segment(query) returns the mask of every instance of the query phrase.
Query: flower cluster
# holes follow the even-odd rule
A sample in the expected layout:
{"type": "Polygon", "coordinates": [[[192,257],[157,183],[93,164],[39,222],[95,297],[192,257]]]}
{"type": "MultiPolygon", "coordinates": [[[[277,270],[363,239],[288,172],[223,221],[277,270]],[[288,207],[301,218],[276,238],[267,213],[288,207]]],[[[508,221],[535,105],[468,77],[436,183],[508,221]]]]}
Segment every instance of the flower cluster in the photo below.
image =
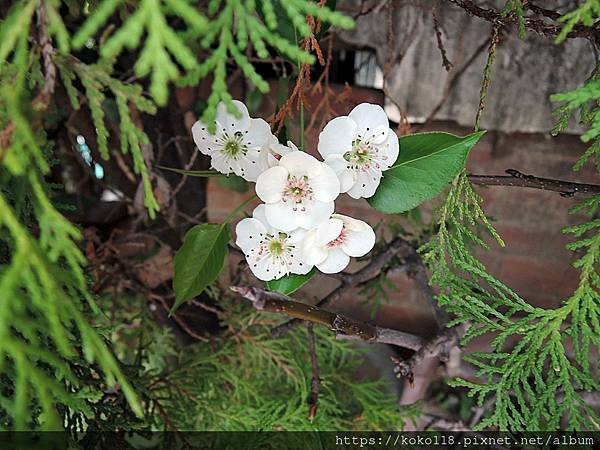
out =
{"type": "Polygon", "coordinates": [[[390,128],[386,114],[380,106],[363,103],[354,108],[349,115],[335,118],[326,125],[319,137],[318,150],[324,160],[320,161],[289,142],[287,146],[280,144],[264,120],[251,118],[245,105],[238,101],[233,101],[240,117],[230,113],[223,103],[217,107],[216,134],[209,134],[208,125],[198,121],[192,128],[194,141],[201,152],[211,157],[212,167],[223,174],[233,173],[255,183],[256,194],[264,202],[253,211],[252,217],[241,220],[236,227],[236,243],[244,253],[251,270],[257,278],[265,281],[278,279],[289,274],[306,274],[314,267],[325,273],[336,273],[346,269],[351,257],[363,257],[374,247],[375,234],[372,228],[363,221],[334,213],[334,202],[340,193],[346,193],[355,199],[373,197],[384,172],[396,161],[399,152],[398,139],[390,128]]]}

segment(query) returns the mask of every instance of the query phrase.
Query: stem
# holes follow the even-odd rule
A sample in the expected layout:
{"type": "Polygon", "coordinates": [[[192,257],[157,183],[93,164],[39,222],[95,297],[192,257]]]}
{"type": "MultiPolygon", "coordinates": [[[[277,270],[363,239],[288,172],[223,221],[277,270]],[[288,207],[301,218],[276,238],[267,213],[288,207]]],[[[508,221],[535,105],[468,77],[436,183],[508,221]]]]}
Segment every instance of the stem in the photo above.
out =
{"type": "Polygon", "coordinates": [[[580,183],[561,180],[538,177],[526,174],[514,169],[507,169],[506,172],[510,175],[481,175],[469,174],[468,179],[474,184],[490,186],[501,186],[530,188],[557,192],[564,197],[572,197],[576,196],[587,197],[600,194],[600,185],[580,183]]]}
{"type": "MultiPolygon", "coordinates": [[[[304,137],[305,130],[304,113],[304,106],[301,94],[299,98],[300,106],[300,134],[299,139],[300,149],[305,152],[304,137]]],[[[296,44],[298,42],[298,38],[297,31],[296,27],[294,25],[294,32],[296,44]]],[[[301,64],[298,59],[297,64],[298,73],[300,74],[301,68],[301,64]]]]}
{"type": "Polygon", "coordinates": [[[300,99],[300,149],[305,152],[304,135],[305,131],[304,110],[304,105],[302,99],[300,99]]]}
{"type": "Polygon", "coordinates": [[[372,343],[376,342],[395,345],[417,351],[427,342],[418,336],[396,330],[379,327],[347,317],[343,315],[325,310],[318,307],[298,302],[287,296],[276,292],[269,291],[256,287],[233,286],[229,288],[253,303],[254,308],[260,311],[282,314],[322,325],[333,331],[338,339],[348,339],[361,340],[372,343]]]}

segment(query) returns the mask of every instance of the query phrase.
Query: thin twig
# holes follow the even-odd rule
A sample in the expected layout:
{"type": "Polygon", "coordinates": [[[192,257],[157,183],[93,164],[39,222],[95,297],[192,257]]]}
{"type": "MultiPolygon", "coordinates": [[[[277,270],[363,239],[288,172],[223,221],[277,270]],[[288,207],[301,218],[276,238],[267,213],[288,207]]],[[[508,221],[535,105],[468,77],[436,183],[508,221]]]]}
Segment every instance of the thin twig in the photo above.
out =
{"type": "Polygon", "coordinates": [[[320,308],[296,301],[285,295],[255,287],[234,286],[229,288],[250,301],[257,310],[281,314],[323,325],[333,331],[341,339],[357,339],[372,343],[384,343],[414,350],[420,349],[426,343],[421,337],[400,331],[384,328],[361,322],[343,315],[325,310],[320,308]]]}
{"type": "Polygon", "coordinates": [[[39,1],[36,11],[37,20],[38,38],[44,69],[44,84],[41,91],[32,102],[35,109],[40,110],[44,110],[47,108],[55,90],[56,80],[57,74],[54,62],[54,57],[55,51],[53,47],[51,39],[48,32],[48,19],[44,1],[39,1]]]}
{"type": "MultiPolygon", "coordinates": [[[[470,0],[446,0],[461,8],[471,15],[478,17],[491,23],[499,25],[503,27],[515,23],[517,18],[512,15],[503,16],[500,12],[493,9],[488,9],[477,6],[470,0]]],[[[528,17],[526,17],[524,21],[525,28],[535,32],[545,37],[556,37],[562,32],[563,24],[548,24],[545,20],[528,17]]],[[[588,26],[576,24],[566,37],[571,38],[589,38],[593,40],[597,40],[600,34],[600,30],[594,26],[588,26]]],[[[555,19],[560,19],[561,15],[557,15],[555,19]]],[[[538,12],[542,12],[538,8],[538,12]]]]}
{"type": "Polygon", "coordinates": [[[577,196],[584,197],[588,197],[600,194],[600,185],[580,183],[554,179],[543,178],[525,174],[515,169],[508,169],[504,171],[510,175],[483,175],[469,174],[468,178],[473,184],[489,186],[523,187],[543,190],[557,192],[564,197],[572,197],[577,196]]]}
{"type": "Polygon", "coordinates": [[[308,418],[311,424],[316,416],[318,407],[318,398],[320,387],[320,383],[319,372],[316,349],[316,341],[312,322],[307,322],[308,342],[309,351],[311,362],[312,377],[311,378],[311,389],[308,401],[309,409],[308,418]]]}
{"type": "Polygon", "coordinates": [[[450,350],[454,347],[457,346],[460,340],[470,325],[467,321],[455,327],[444,329],[441,331],[420,348],[407,360],[403,360],[393,357],[391,358],[396,366],[394,370],[400,377],[405,377],[412,385],[414,377],[413,369],[426,358],[437,357],[442,361],[447,361],[450,350]]]}
{"type": "MultiPolygon", "coordinates": [[[[325,307],[336,302],[347,292],[355,286],[359,284],[367,281],[379,275],[382,270],[387,266],[394,257],[400,254],[407,256],[414,253],[414,248],[407,241],[400,237],[397,237],[380,253],[374,256],[367,265],[355,273],[351,274],[340,274],[339,277],[341,284],[328,295],[316,304],[317,307],[325,307]]],[[[292,319],[272,329],[272,334],[275,338],[281,336],[301,323],[300,319],[292,319]]]]}
{"type": "Polygon", "coordinates": [[[448,59],[446,49],[443,42],[440,23],[437,15],[437,11],[436,4],[434,4],[431,10],[434,29],[436,36],[437,41],[437,45],[441,55],[442,60],[442,64],[447,72],[451,70],[453,66],[452,62],[448,59]]]}

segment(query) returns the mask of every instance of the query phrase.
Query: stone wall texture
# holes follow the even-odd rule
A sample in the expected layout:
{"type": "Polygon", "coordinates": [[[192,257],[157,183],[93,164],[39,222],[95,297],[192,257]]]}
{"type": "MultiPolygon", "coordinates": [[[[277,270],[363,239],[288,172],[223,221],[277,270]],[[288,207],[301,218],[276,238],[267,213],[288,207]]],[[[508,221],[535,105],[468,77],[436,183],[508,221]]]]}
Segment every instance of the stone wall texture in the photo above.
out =
{"type": "MultiPolygon", "coordinates": [[[[381,67],[387,67],[388,94],[412,117],[428,117],[437,105],[445,99],[436,119],[449,120],[471,128],[477,111],[479,96],[492,26],[484,20],[470,16],[457,6],[435,0],[395,1],[391,22],[386,1],[363,1],[363,10],[373,10],[357,19],[356,29],[341,34],[342,40],[354,47],[374,50],[381,67]],[[443,42],[454,69],[448,72],[443,68],[433,23],[432,7],[435,3],[443,42]]],[[[519,38],[515,30],[506,30],[497,49],[482,127],[507,132],[548,132],[555,122],[551,113],[554,107],[548,98],[551,94],[572,89],[585,81],[594,67],[594,53],[590,43],[584,39],[570,39],[557,46],[552,40],[529,31],[524,39],[519,38]]],[[[342,5],[351,10],[359,10],[360,0],[345,0],[342,5]]],[[[559,4],[564,8],[568,2],[549,0],[542,3],[547,9],[559,4]]],[[[486,8],[495,3],[499,10],[505,2],[474,2],[486,8]]],[[[570,131],[579,131],[573,123],[570,131]]]]}

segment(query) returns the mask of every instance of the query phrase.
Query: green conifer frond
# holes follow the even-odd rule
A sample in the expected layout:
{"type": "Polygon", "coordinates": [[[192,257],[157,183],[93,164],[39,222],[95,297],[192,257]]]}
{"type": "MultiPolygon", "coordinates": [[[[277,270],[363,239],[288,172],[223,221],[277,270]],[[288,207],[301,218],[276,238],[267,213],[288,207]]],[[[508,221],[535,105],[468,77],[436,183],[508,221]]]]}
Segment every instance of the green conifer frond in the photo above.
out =
{"type": "MultiPolygon", "coordinates": [[[[473,190],[465,175],[461,174],[454,181],[447,199],[441,210],[438,235],[422,248],[424,260],[432,270],[432,283],[440,286],[439,303],[456,315],[451,324],[469,321],[471,326],[464,338],[465,342],[479,335],[493,332],[492,352],[469,354],[466,359],[477,368],[477,375],[484,380],[480,384],[460,379],[452,381],[450,385],[466,388],[469,395],[475,397],[480,405],[489,397],[495,398],[492,414],[477,424],[478,430],[495,425],[504,430],[561,430],[561,419],[568,417],[568,429],[593,429],[598,422],[597,414],[587,406],[582,393],[598,389],[597,372],[589,363],[592,347],[598,348],[600,301],[597,270],[600,240],[598,234],[590,241],[586,239],[574,245],[590,249],[576,265],[582,271],[580,287],[560,308],[544,309],[532,306],[504,284],[486,272],[484,265],[471,253],[474,246],[488,248],[481,231],[501,244],[501,240],[479,206],[481,200],[473,190]],[[572,343],[575,354],[571,358],[567,353],[566,347],[572,343]]],[[[596,222],[564,230],[580,236],[593,231],[598,226],[596,222]]],[[[587,203],[589,208],[597,208],[599,199],[587,203]]]]}
{"type": "Polygon", "coordinates": [[[569,120],[574,116],[578,118],[582,126],[588,128],[586,132],[582,135],[582,141],[591,143],[587,150],[578,160],[574,166],[574,170],[580,170],[586,162],[592,159],[596,165],[598,171],[600,171],[600,67],[596,67],[591,76],[584,85],[571,91],[555,94],[550,97],[553,102],[561,103],[554,113],[559,119],[552,132],[555,135],[565,130],[569,124],[569,120]]]}
{"type": "Polygon", "coordinates": [[[137,84],[128,84],[111,77],[111,66],[106,62],[89,65],[84,64],[72,57],[56,59],[65,86],[74,109],[79,109],[80,105],[77,92],[73,85],[73,81],[77,78],[81,81],[85,91],[85,95],[96,131],[99,152],[104,159],[109,159],[108,138],[109,134],[105,122],[103,103],[106,99],[105,91],[109,91],[114,96],[119,114],[120,148],[123,154],[131,152],[133,160],[135,173],[141,174],[143,184],[145,205],[151,218],[154,218],[159,206],[154,195],[147,167],[142,154],[141,144],[148,144],[148,136],[132,121],[129,105],[134,106],[138,111],[154,114],[156,110],[155,105],[143,95],[141,86],[137,84]]]}
{"type": "Polygon", "coordinates": [[[388,394],[391,388],[389,380],[355,380],[353,373],[362,361],[362,352],[348,342],[339,340],[325,328],[315,327],[316,350],[319,367],[320,388],[318,412],[313,422],[307,421],[308,411],[307,399],[311,388],[311,367],[305,327],[301,327],[280,338],[273,338],[270,331],[280,318],[257,311],[249,305],[228,297],[223,293],[218,293],[219,305],[223,307],[221,322],[224,332],[220,339],[208,345],[192,346],[185,351],[172,351],[176,347],[172,335],[148,320],[139,322],[149,329],[137,331],[147,333],[144,341],[157,343],[143,352],[142,360],[147,361],[152,352],[152,363],[145,364],[144,377],[149,385],[155,385],[157,380],[162,380],[152,396],[162,400],[162,405],[175,428],[183,429],[222,430],[226,431],[279,430],[311,431],[348,429],[371,430],[395,429],[403,420],[395,397],[388,394]]]}
{"type": "Polygon", "coordinates": [[[577,24],[581,24],[590,27],[594,25],[596,21],[600,16],[600,0],[586,0],[577,7],[577,8],[561,17],[559,21],[565,24],[556,39],[556,43],[559,43],[565,40],[567,36],[577,24]]]}
{"type": "MultiPolygon", "coordinates": [[[[143,46],[134,68],[136,74],[141,77],[151,75],[150,92],[158,105],[165,105],[168,94],[168,82],[175,81],[182,85],[196,85],[200,79],[212,73],[214,80],[203,119],[207,123],[213,123],[217,104],[222,101],[231,106],[231,97],[226,84],[227,64],[230,59],[261,92],[266,92],[269,88],[265,80],[258,74],[248,58],[246,50],[251,42],[259,58],[268,58],[267,45],[294,62],[313,63],[315,58],[298,47],[300,43],[290,41],[286,36],[290,34],[290,30],[281,29],[290,26],[295,27],[301,36],[309,36],[310,29],[306,22],[307,14],[331,25],[349,28],[354,25],[351,19],[326,7],[320,7],[312,0],[261,0],[259,9],[256,0],[234,0],[210,1],[206,15],[211,16],[210,23],[194,3],[187,0],[142,0],[133,13],[126,17],[122,26],[99,47],[102,58],[113,58],[120,54],[125,47],[132,49],[143,46]],[[197,41],[210,53],[203,62],[198,61],[195,50],[197,41]],[[180,18],[187,28],[174,30],[167,21],[170,16],[180,18]],[[284,15],[278,19],[276,11],[284,15]],[[264,21],[260,17],[259,13],[263,13],[264,21]],[[178,65],[184,70],[181,74],[178,65]]],[[[73,47],[80,48],[100,30],[124,1],[110,0],[99,4],[73,38],[73,47]]]]}
{"type": "Polygon", "coordinates": [[[525,21],[523,5],[523,0],[507,0],[506,3],[501,12],[502,15],[505,16],[511,13],[515,14],[517,20],[518,32],[519,37],[522,39],[524,38],[526,33],[525,26],[525,21]]]}
{"type": "Polygon", "coordinates": [[[69,361],[76,357],[79,347],[89,363],[96,362],[104,374],[107,385],[119,383],[135,412],[142,413],[136,396],[103,339],[89,324],[81,309],[81,297],[91,301],[81,266],[84,258],[73,239],[79,239],[79,231],[55,210],[44,191],[43,185],[36,172],[32,171],[27,177],[32,190],[30,200],[34,206],[41,236],[36,240],[19,220],[18,214],[4,195],[0,193],[0,224],[4,243],[10,245],[12,254],[9,264],[0,266],[0,303],[2,307],[0,318],[0,371],[15,382],[3,391],[2,408],[11,419],[11,426],[18,430],[31,428],[36,417],[30,414],[36,404],[41,408],[38,424],[47,429],[61,429],[62,425],[56,411],[56,404],[78,404],[77,398],[66,394],[63,383],[79,384],[77,376],[69,366],[69,361]]]}

